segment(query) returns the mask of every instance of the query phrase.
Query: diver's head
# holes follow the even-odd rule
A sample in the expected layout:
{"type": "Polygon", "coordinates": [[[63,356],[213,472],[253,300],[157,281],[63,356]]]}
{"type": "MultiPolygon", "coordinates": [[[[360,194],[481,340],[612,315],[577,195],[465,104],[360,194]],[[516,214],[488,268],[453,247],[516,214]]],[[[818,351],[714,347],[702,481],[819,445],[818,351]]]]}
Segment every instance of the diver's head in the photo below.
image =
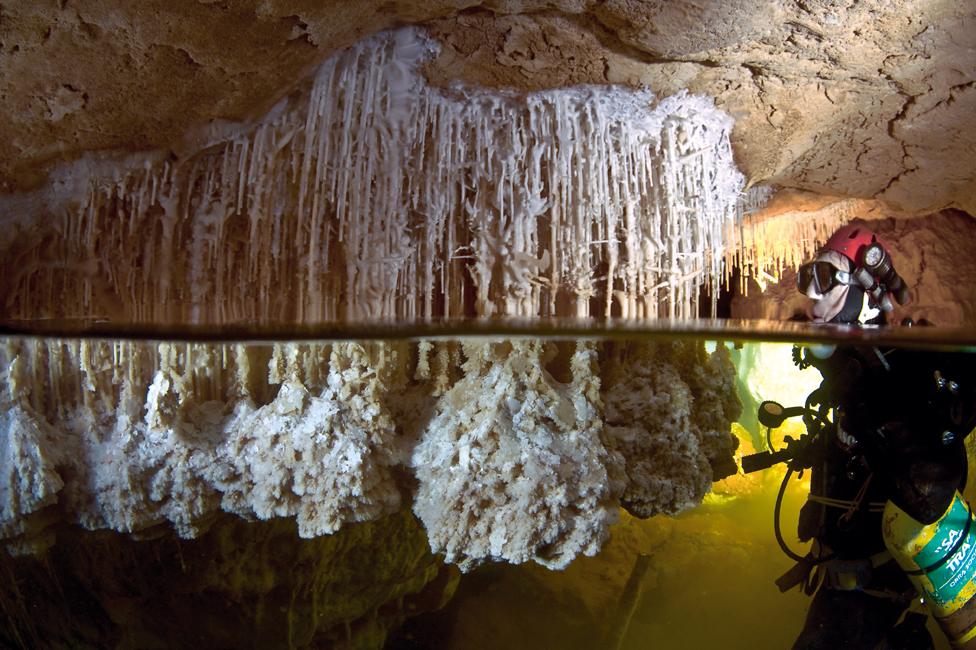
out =
{"type": "Polygon", "coordinates": [[[797,278],[798,289],[814,301],[810,311],[814,321],[851,324],[879,324],[884,322],[884,313],[894,309],[889,294],[893,294],[899,305],[908,301],[908,291],[902,279],[895,271],[886,248],[873,232],[860,226],[848,225],[835,232],[820,251],[814,261],[800,266],[797,278]]]}

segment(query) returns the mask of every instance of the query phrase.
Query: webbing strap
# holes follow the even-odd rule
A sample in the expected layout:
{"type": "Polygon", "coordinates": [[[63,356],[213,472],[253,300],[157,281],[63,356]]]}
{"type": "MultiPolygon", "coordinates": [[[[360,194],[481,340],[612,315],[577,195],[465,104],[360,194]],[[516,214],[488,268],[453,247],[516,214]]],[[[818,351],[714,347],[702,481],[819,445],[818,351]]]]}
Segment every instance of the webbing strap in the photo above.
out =
{"type": "MultiPolygon", "coordinates": [[[[807,496],[807,500],[829,507],[837,508],[848,509],[854,504],[854,500],[847,500],[825,497],[811,494],[807,496]]],[[[868,502],[866,510],[870,512],[882,512],[886,504],[883,502],[868,502]]]]}
{"type": "Polygon", "coordinates": [[[950,640],[951,645],[956,646],[961,646],[972,640],[976,637],[976,623],[968,630],[961,635],[954,638],[950,640]]]}

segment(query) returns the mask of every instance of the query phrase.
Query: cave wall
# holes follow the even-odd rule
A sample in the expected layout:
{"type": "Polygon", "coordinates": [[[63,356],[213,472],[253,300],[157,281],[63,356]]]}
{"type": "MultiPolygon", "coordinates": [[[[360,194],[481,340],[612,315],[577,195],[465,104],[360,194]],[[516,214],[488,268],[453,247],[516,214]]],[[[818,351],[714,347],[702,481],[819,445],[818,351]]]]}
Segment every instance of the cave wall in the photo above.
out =
{"type": "MultiPolygon", "coordinates": [[[[0,6],[0,190],[0,224],[8,245],[6,279],[40,261],[51,271],[115,273],[81,245],[86,213],[121,222],[140,209],[113,197],[100,204],[90,181],[129,190],[127,170],[165,170],[208,156],[243,132],[254,133],[286,98],[307,88],[324,61],[362,38],[402,24],[418,24],[441,46],[423,68],[424,80],[447,96],[460,85],[527,94],[577,84],[617,84],[665,99],[687,89],[735,120],[727,138],[747,186],[763,183],[847,199],[872,199],[841,211],[842,216],[868,219],[890,243],[899,269],[916,289],[908,314],[943,324],[973,323],[969,243],[974,203],[975,11],[971,4],[945,1],[672,2],[588,1],[395,2],[199,1],[127,3],[53,0],[0,6]]],[[[357,352],[334,359],[338,379],[330,387],[327,375],[288,377],[289,362],[299,366],[304,352],[268,367],[269,355],[259,355],[241,383],[220,383],[199,369],[239,369],[233,361],[195,366],[177,351],[175,364],[149,363],[135,390],[107,349],[66,374],[105,387],[78,395],[73,416],[65,419],[60,400],[10,378],[31,369],[30,356],[17,350],[7,355],[3,430],[16,444],[5,448],[3,535],[17,551],[49,547],[68,524],[136,532],[171,526],[186,537],[207,538],[228,523],[211,519],[221,507],[246,517],[298,517],[294,533],[319,534],[396,511],[415,486],[401,474],[427,467],[419,512],[436,548],[467,567],[489,557],[557,566],[600,545],[618,498],[639,514],[674,513],[701,500],[713,465],[728,459],[729,380],[719,361],[705,362],[697,350],[677,354],[631,351],[636,368],[606,355],[602,393],[592,349],[561,363],[574,369],[560,382],[542,368],[546,347],[520,349],[533,365],[498,343],[465,356],[444,351],[441,370],[425,376],[419,352],[413,379],[391,370],[387,379],[420,392],[403,401],[421,410],[443,403],[438,426],[421,426],[431,412],[411,414],[396,434],[387,395],[368,392],[367,418],[329,410],[355,401],[356,373],[373,368],[357,352]],[[311,423],[316,407],[338,417],[335,432],[359,425],[361,456],[371,457],[356,499],[335,498],[323,514],[297,457],[276,462],[265,440],[215,429],[231,414],[230,403],[245,404],[243,416],[288,421],[291,432],[311,423]],[[470,475],[472,456],[520,486],[485,499],[470,475]],[[522,434],[543,432],[549,445],[530,445],[530,462],[515,466],[509,428],[521,413],[522,434]],[[536,526],[513,527],[525,506],[524,486],[553,496],[534,512],[536,526]],[[454,417],[487,413],[489,435],[478,445],[467,445],[474,430],[454,417]],[[102,451],[116,460],[89,494],[86,459],[103,460],[102,451]],[[431,506],[441,486],[451,486],[453,514],[431,506]],[[399,434],[426,433],[430,439],[411,456],[399,434]],[[704,421],[693,421],[691,399],[712,405],[704,421]],[[64,433],[75,433],[74,454],[56,450],[64,433]],[[637,404],[655,403],[658,418],[637,417],[637,404]],[[681,389],[640,391],[681,376],[681,389]],[[471,526],[455,512],[492,514],[471,526]],[[99,412],[110,426],[78,429],[99,412]],[[449,448],[444,467],[422,463],[449,448]],[[652,421],[670,419],[666,432],[651,432],[652,421]],[[513,390],[491,393],[501,375],[513,390]],[[485,403],[462,399],[473,390],[485,403]],[[249,481],[270,486],[256,494],[249,481]],[[538,470],[557,467],[555,479],[538,470]]],[[[785,318],[799,309],[787,264],[757,299],[738,302],[732,315],[785,318]]],[[[369,606],[337,615],[338,629],[294,622],[302,639],[351,642],[349,623],[392,596],[376,593],[369,606]]],[[[125,314],[126,291],[86,293],[59,285],[48,304],[63,304],[65,296],[125,314]]],[[[415,593],[439,574],[421,552],[404,592],[415,593]]],[[[146,173],[133,194],[154,194],[169,172],[146,173]]],[[[124,247],[132,265],[145,264],[155,252],[124,247]]],[[[37,361],[35,385],[59,386],[44,376],[51,364],[37,361]]],[[[178,299],[207,306],[186,282],[178,299]]],[[[174,248],[183,262],[203,259],[177,241],[174,248]]],[[[133,612],[132,603],[114,602],[107,618],[133,612]]],[[[70,343],[54,354],[66,369],[72,355],[70,343]]],[[[305,454],[299,435],[279,448],[305,454]]],[[[253,232],[229,229],[235,244],[246,243],[253,232]]],[[[193,218],[184,227],[210,229],[216,222],[193,218]]],[[[123,247],[109,237],[100,257],[123,247]]],[[[82,556],[74,570],[101,569],[82,556]]],[[[242,312],[217,310],[221,318],[242,318],[242,312]]],[[[304,590],[269,599],[276,605],[304,590]]],[[[149,205],[151,220],[166,213],[149,205]]]]}
{"type": "Polygon", "coordinates": [[[536,89],[582,83],[614,83],[648,87],[663,97],[683,88],[711,97],[738,122],[732,139],[737,159],[748,180],[842,196],[878,197],[898,208],[916,212],[956,206],[973,214],[973,136],[975,8],[969,3],[918,0],[846,2],[766,0],[762,3],[701,0],[638,3],[621,0],[383,2],[209,1],[149,2],[125,5],[109,0],[79,4],[63,0],[4,4],[0,24],[0,88],[6,118],[0,124],[0,178],[7,191],[44,186],[47,170],[89,152],[119,153],[160,149],[182,156],[213,140],[229,122],[242,122],[263,114],[332,53],[375,31],[406,23],[425,25],[445,47],[427,70],[428,77],[446,85],[459,79],[488,86],[536,89]]]}
{"type": "Polygon", "coordinates": [[[141,540],[110,531],[90,532],[67,526],[58,527],[59,543],[41,556],[10,557],[0,552],[0,599],[4,614],[0,642],[11,648],[194,648],[203,645],[225,648],[380,648],[390,633],[409,617],[439,608],[450,599],[458,582],[458,571],[431,554],[421,527],[407,510],[372,522],[350,526],[336,535],[300,540],[293,520],[248,522],[226,514],[215,517],[206,533],[193,540],[180,539],[162,528],[143,532],[141,540]]]}

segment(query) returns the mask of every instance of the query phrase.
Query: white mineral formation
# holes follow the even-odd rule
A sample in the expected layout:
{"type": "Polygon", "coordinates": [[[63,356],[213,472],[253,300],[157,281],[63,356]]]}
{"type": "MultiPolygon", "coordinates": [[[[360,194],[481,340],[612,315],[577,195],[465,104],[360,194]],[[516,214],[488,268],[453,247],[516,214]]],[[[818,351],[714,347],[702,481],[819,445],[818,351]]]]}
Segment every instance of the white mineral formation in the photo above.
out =
{"type": "Polygon", "coordinates": [[[580,553],[595,555],[607,535],[608,525],[616,520],[622,458],[605,448],[598,379],[594,374],[596,351],[589,345],[581,343],[571,360],[572,382],[560,384],[545,369],[547,346],[539,341],[517,341],[509,343],[466,343],[464,377],[438,400],[435,411],[410,462],[419,481],[414,510],[427,529],[432,549],[466,570],[488,558],[520,563],[531,559],[551,568],[562,568],[580,553]]]}
{"type": "Polygon", "coordinates": [[[712,468],[731,461],[730,422],[735,416],[734,372],[722,347],[709,358],[699,343],[578,343],[571,349],[537,341],[429,342],[244,345],[11,339],[0,344],[0,539],[11,552],[37,552],[53,542],[58,523],[146,535],[166,525],[185,538],[199,535],[219,509],[247,518],[294,517],[301,537],[330,534],[349,522],[373,520],[396,510],[413,494],[413,508],[427,529],[432,548],[467,570],[484,560],[533,561],[558,569],[580,554],[597,552],[621,503],[642,516],[675,512],[698,503],[711,482],[712,468]]]}
{"type": "Polygon", "coordinates": [[[302,537],[332,533],[347,522],[374,519],[400,507],[400,493],[389,472],[399,458],[394,422],[383,404],[388,385],[402,363],[395,346],[319,345],[260,347],[200,344],[153,344],[63,341],[15,341],[0,347],[0,367],[6,369],[0,403],[0,536],[11,538],[25,533],[24,516],[55,502],[68,519],[87,528],[134,532],[168,520],[182,537],[196,537],[207,516],[219,508],[246,517],[295,516],[302,537]]]}
{"type": "MultiPolygon", "coordinates": [[[[649,91],[593,86],[525,94],[428,85],[419,70],[436,48],[419,30],[403,29],[366,40],[324,62],[311,82],[254,125],[210,140],[200,154],[162,159],[109,175],[65,176],[66,187],[81,182],[87,193],[75,208],[3,232],[5,250],[16,254],[18,273],[1,284],[6,317],[107,317],[115,322],[234,323],[251,320],[304,323],[470,316],[697,316],[702,286],[717,297],[728,230],[744,207],[728,140],[732,120],[703,98],[679,94],[657,102],[649,91]]],[[[715,465],[730,458],[729,409],[709,391],[735,396],[720,372],[705,371],[705,357],[688,354],[677,372],[638,345],[632,359],[605,350],[625,379],[602,389],[599,348],[581,344],[573,353],[540,343],[347,343],[261,346],[13,339],[0,346],[0,540],[26,551],[50,542],[55,521],[136,533],[167,523],[181,536],[197,536],[219,508],[247,518],[295,517],[301,536],[327,535],[349,522],[373,519],[397,509],[410,491],[434,548],[466,569],[487,558],[565,566],[575,555],[597,551],[620,502],[644,515],[679,510],[701,500],[715,465]],[[561,363],[570,379],[560,382],[548,368],[561,363]]]]}
{"type": "Polygon", "coordinates": [[[802,264],[811,260],[830,236],[839,228],[851,222],[855,217],[862,216],[868,201],[853,199],[840,200],[814,210],[761,210],[769,196],[768,190],[755,188],[755,192],[749,193],[743,198],[756,200],[739,202],[743,207],[738,227],[729,232],[727,262],[741,270],[741,294],[748,294],[748,279],[754,279],[764,291],[768,282],[778,282],[786,270],[795,270],[802,264]]]}
{"type": "Polygon", "coordinates": [[[734,445],[729,434],[729,423],[738,417],[740,409],[734,386],[735,370],[727,350],[722,345],[708,358],[700,346],[681,343],[665,343],[655,346],[637,343],[617,345],[607,362],[605,399],[607,435],[626,460],[627,483],[621,498],[622,505],[635,516],[647,517],[657,514],[675,514],[699,503],[712,485],[712,469],[729,464],[734,445]]]}
{"type": "Polygon", "coordinates": [[[88,192],[75,208],[19,228],[10,222],[2,249],[16,256],[18,273],[1,284],[7,317],[109,317],[117,321],[213,323],[245,319],[298,322],[498,315],[539,316],[697,317],[699,289],[721,282],[727,230],[734,222],[743,179],[735,167],[728,139],[733,121],[708,99],[681,93],[656,102],[652,93],[611,86],[586,86],[526,94],[429,86],[419,70],[437,48],[419,30],[406,28],[367,39],[323,62],[310,87],[294,92],[263,120],[233,135],[210,140],[202,154],[158,160],[106,174],[105,168],[74,168],[63,183],[74,186],[89,175],[88,192]]]}

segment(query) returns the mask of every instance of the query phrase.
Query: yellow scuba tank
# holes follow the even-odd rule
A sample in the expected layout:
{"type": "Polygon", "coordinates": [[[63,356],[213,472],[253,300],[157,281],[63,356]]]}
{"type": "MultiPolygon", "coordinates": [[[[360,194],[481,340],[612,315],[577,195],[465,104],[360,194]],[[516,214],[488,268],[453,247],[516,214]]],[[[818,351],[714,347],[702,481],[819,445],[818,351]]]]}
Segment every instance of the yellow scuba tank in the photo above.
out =
{"type": "Polygon", "coordinates": [[[891,554],[906,573],[955,648],[976,648],[976,524],[971,508],[957,491],[945,513],[934,523],[926,525],[912,518],[889,500],[885,506],[882,523],[884,541],[891,554]]]}

